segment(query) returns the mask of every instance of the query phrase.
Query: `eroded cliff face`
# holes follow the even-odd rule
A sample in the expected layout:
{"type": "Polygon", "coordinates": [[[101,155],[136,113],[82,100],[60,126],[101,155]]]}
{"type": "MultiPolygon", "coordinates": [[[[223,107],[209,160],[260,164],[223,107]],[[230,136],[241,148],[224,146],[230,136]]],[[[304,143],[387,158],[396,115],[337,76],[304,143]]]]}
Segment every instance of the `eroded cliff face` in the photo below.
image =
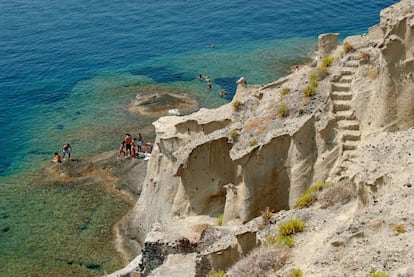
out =
{"type": "Polygon", "coordinates": [[[355,166],[351,172],[349,164],[362,153],[359,149],[360,144],[379,132],[406,129],[414,126],[414,56],[414,0],[405,0],[381,12],[380,25],[372,27],[366,35],[350,37],[345,40],[351,47],[346,50],[335,42],[336,34],[326,37],[319,62],[301,67],[299,71],[264,86],[248,86],[243,78],[238,81],[237,92],[232,102],[213,110],[202,109],[192,115],[162,117],[154,123],[157,136],[140,197],[129,221],[128,230],[129,236],[143,245],[146,235],[152,230],[155,223],[161,223],[170,239],[188,235],[193,227],[210,222],[205,218],[214,218],[224,214],[223,224],[230,226],[244,223],[260,215],[267,207],[275,212],[293,207],[297,198],[313,183],[328,180],[352,179],[359,174],[355,166]],[[310,83],[310,76],[327,56],[336,57],[326,77],[320,75],[316,95],[310,98],[304,97],[303,91],[310,83]],[[170,231],[177,222],[182,225],[176,233],[170,231]],[[186,224],[186,218],[200,217],[186,224]],[[281,112],[283,105],[287,112],[281,112]]]}
{"type": "Polygon", "coordinates": [[[361,67],[353,83],[355,89],[359,91],[355,103],[357,114],[368,133],[391,130],[402,130],[411,127],[414,121],[414,113],[412,108],[414,101],[414,29],[414,6],[413,1],[402,1],[381,12],[380,24],[370,29],[367,35],[362,38],[356,37],[351,38],[350,42],[360,43],[364,44],[362,51],[367,54],[367,63],[361,67]]]}

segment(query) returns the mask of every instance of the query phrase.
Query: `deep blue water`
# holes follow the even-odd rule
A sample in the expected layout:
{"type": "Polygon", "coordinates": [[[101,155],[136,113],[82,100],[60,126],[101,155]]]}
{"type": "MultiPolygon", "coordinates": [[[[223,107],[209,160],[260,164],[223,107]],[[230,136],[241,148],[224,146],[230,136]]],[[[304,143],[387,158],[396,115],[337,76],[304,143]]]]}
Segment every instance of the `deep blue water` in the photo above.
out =
{"type": "MultiPolygon", "coordinates": [[[[379,11],[396,0],[366,1],[325,0],[271,1],[181,1],[82,1],[20,0],[10,1],[0,0],[0,146],[0,175],[7,175],[27,167],[27,159],[41,161],[44,153],[53,153],[60,143],[65,143],[64,139],[49,140],[38,136],[38,130],[44,130],[49,136],[55,136],[68,125],[66,117],[56,116],[57,112],[69,113],[78,107],[75,100],[70,105],[71,111],[64,110],[69,106],[66,102],[80,82],[99,76],[145,76],[157,83],[189,82],[202,70],[215,67],[214,73],[218,75],[216,85],[228,85],[228,89],[234,89],[233,80],[243,74],[251,83],[268,82],[280,76],[286,68],[281,68],[284,64],[301,60],[311,44],[301,43],[300,39],[316,40],[318,33],[340,32],[342,36],[366,32],[366,28],[379,22],[379,11]],[[274,62],[275,68],[263,68],[263,63],[253,61],[259,56],[267,54],[259,51],[261,47],[269,49],[266,62],[274,62]],[[280,51],[272,52],[272,44],[293,38],[293,43],[281,46],[280,51]],[[185,61],[187,55],[192,58],[185,64],[180,64],[181,58],[185,61]],[[213,49],[207,47],[213,43],[219,47],[213,49]],[[255,71],[262,71],[265,74],[255,75],[255,71]],[[245,61],[242,66],[234,60],[245,61]],[[200,61],[193,58],[200,54],[200,61]],[[28,157],[27,152],[37,153],[28,157]],[[216,65],[222,63],[222,68],[216,65]]],[[[87,95],[89,91],[83,91],[79,101],[89,101],[94,105],[97,94],[87,95]]],[[[81,111],[74,111],[80,116],[72,121],[82,120],[81,111]]],[[[89,111],[90,107],[79,104],[89,111]]]]}
{"type": "MultiPolygon", "coordinates": [[[[109,230],[112,223],[101,223],[111,215],[114,222],[124,208],[101,193],[75,185],[71,188],[57,186],[45,189],[11,184],[18,174],[47,164],[53,153],[66,143],[72,143],[75,157],[85,157],[116,148],[122,135],[128,131],[136,135],[143,126],[140,116],[128,114],[127,105],[141,91],[169,90],[188,93],[198,101],[200,106],[211,108],[228,102],[234,93],[236,80],[243,75],[252,84],[271,82],[287,73],[292,65],[304,62],[315,48],[318,34],[338,31],[342,37],[367,32],[367,28],[379,22],[379,11],[397,0],[305,0],[209,1],[187,0],[175,1],[65,0],[0,0],[0,250],[0,276],[24,276],[31,272],[36,276],[43,276],[41,272],[55,272],[51,268],[60,268],[70,276],[83,276],[85,271],[93,275],[98,273],[84,264],[99,265],[100,273],[117,265],[112,254],[92,255],[90,249],[101,249],[95,245],[107,245],[103,238],[91,246],[78,242],[84,234],[64,232],[91,222],[89,235],[94,239],[96,230],[109,230]],[[197,77],[200,73],[209,75],[214,88],[210,90],[197,77]],[[220,98],[217,92],[223,88],[231,92],[226,99],[220,98]],[[69,274],[67,270],[84,273],[69,274]],[[110,213],[117,209],[118,214],[110,213]]],[[[47,276],[61,276],[56,273],[47,276]]]]}

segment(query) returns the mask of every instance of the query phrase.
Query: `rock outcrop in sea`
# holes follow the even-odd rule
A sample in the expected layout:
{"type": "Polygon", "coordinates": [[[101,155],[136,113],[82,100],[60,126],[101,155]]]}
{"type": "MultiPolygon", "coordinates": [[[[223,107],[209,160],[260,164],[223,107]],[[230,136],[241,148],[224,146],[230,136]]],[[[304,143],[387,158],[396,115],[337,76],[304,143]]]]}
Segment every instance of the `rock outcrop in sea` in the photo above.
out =
{"type": "Polygon", "coordinates": [[[155,121],[156,137],[152,159],[148,165],[145,180],[142,184],[142,192],[128,220],[123,226],[123,231],[136,248],[137,257],[124,269],[108,276],[203,276],[224,269],[228,276],[283,276],[293,269],[301,270],[308,276],[365,276],[372,272],[384,272],[392,276],[414,276],[414,214],[410,209],[414,204],[414,0],[403,0],[381,12],[379,24],[369,29],[367,34],[349,37],[339,44],[337,34],[327,34],[319,36],[319,51],[314,61],[308,65],[303,65],[289,75],[267,85],[248,85],[244,77],[238,81],[236,94],[232,102],[216,109],[203,109],[186,116],[167,116],[155,121]],[[277,243],[266,250],[265,245],[276,232],[281,222],[295,217],[306,222],[303,232],[295,235],[295,244],[284,248],[277,243]],[[333,185],[321,192],[313,192],[314,204],[302,207],[296,202],[315,183],[333,185]],[[249,253],[256,256],[246,270],[242,258],[249,253]]]}

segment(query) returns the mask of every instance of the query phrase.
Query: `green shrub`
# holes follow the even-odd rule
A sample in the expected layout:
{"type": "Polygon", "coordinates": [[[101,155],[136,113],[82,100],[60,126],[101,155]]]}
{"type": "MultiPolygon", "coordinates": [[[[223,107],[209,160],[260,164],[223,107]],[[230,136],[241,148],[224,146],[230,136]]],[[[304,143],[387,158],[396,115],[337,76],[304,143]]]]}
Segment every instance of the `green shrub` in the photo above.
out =
{"type": "Polygon", "coordinates": [[[220,214],[217,220],[217,224],[220,226],[222,226],[223,222],[224,214],[220,214]]]}
{"type": "Polygon", "coordinates": [[[310,85],[306,87],[304,91],[304,95],[307,97],[311,97],[315,95],[316,93],[316,88],[317,87],[310,85]]]}
{"type": "Polygon", "coordinates": [[[269,236],[265,238],[264,243],[264,245],[273,245],[286,246],[290,248],[293,248],[295,245],[295,241],[291,236],[287,236],[273,235],[274,236],[269,236]]]}
{"type": "Polygon", "coordinates": [[[299,269],[294,269],[290,271],[287,277],[303,277],[303,272],[299,269]]]}
{"type": "Polygon", "coordinates": [[[225,273],[223,270],[219,270],[215,272],[208,275],[206,276],[209,277],[222,277],[226,274],[225,273]]]}
{"type": "Polygon", "coordinates": [[[348,53],[354,50],[354,48],[350,43],[346,42],[343,44],[343,49],[345,53],[348,53]]]}
{"type": "Polygon", "coordinates": [[[297,219],[291,219],[279,225],[278,234],[280,236],[287,236],[292,235],[299,232],[303,231],[305,224],[305,222],[301,220],[297,219]]]}
{"type": "Polygon", "coordinates": [[[287,95],[290,91],[290,88],[286,87],[285,87],[281,90],[280,94],[283,96],[287,95]]]}
{"type": "Polygon", "coordinates": [[[388,275],[382,272],[376,271],[371,272],[368,276],[367,274],[367,277],[388,277],[388,275]]]}
{"type": "Polygon", "coordinates": [[[288,108],[287,104],[283,103],[278,107],[277,112],[278,116],[282,118],[287,116],[288,114],[288,108]]]}
{"type": "Polygon", "coordinates": [[[310,76],[311,83],[317,81],[318,81],[318,76],[317,72],[313,72],[310,76]]]}
{"type": "Polygon", "coordinates": [[[329,182],[320,182],[318,183],[317,183],[309,187],[307,190],[312,192],[321,191],[325,188],[332,187],[333,185],[333,183],[329,182]]]}
{"type": "Polygon", "coordinates": [[[275,236],[276,243],[280,245],[290,247],[288,248],[293,248],[295,245],[295,240],[290,236],[275,236]]]}
{"type": "Polygon", "coordinates": [[[240,108],[242,104],[239,100],[235,100],[232,105],[233,105],[233,109],[234,111],[238,111],[240,108]]]}
{"type": "Polygon", "coordinates": [[[324,58],[323,59],[321,64],[321,68],[322,66],[325,67],[330,67],[333,62],[334,62],[335,58],[333,57],[326,57],[324,58]]]}
{"type": "Polygon", "coordinates": [[[232,140],[236,140],[238,138],[239,134],[239,133],[238,131],[234,129],[235,130],[231,130],[229,134],[232,140]]]}
{"type": "Polygon", "coordinates": [[[295,204],[295,208],[302,208],[311,206],[317,199],[314,193],[306,191],[305,193],[300,196],[297,200],[295,204]]]}
{"type": "Polygon", "coordinates": [[[309,187],[297,200],[295,204],[295,208],[302,208],[311,206],[317,199],[316,196],[316,192],[321,191],[325,188],[327,188],[332,186],[334,185],[330,182],[319,182],[309,187]]]}

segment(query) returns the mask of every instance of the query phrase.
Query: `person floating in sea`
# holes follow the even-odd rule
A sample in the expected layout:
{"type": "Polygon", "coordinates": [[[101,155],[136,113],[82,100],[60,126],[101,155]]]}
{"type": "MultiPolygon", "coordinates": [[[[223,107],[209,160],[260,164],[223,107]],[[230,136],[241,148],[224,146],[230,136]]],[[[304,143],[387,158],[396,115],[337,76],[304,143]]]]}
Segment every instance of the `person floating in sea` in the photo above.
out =
{"type": "Polygon", "coordinates": [[[220,90],[219,95],[221,97],[223,97],[227,95],[227,91],[225,89],[221,89],[223,90],[220,90]]]}
{"type": "Polygon", "coordinates": [[[203,78],[204,78],[202,74],[200,73],[198,78],[200,79],[198,80],[203,80],[203,78]]]}
{"type": "Polygon", "coordinates": [[[59,154],[57,153],[59,152],[55,152],[54,155],[54,156],[51,161],[51,162],[56,163],[61,163],[62,161],[62,160],[59,154]]]}
{"type": "Polygon", "coordinates": [[[212,87],[212,83],[209,79],[207,82],[207,85],[210,90],[212,87]]]}
{"type": "Polygon", "coordinates": [[[66,144],[62,147],[63,157],[63,159],[65,159],[65,155],[68,154],[68,157],[70,160],[72,148],[70,144],[68,143],[66,144]]]}

